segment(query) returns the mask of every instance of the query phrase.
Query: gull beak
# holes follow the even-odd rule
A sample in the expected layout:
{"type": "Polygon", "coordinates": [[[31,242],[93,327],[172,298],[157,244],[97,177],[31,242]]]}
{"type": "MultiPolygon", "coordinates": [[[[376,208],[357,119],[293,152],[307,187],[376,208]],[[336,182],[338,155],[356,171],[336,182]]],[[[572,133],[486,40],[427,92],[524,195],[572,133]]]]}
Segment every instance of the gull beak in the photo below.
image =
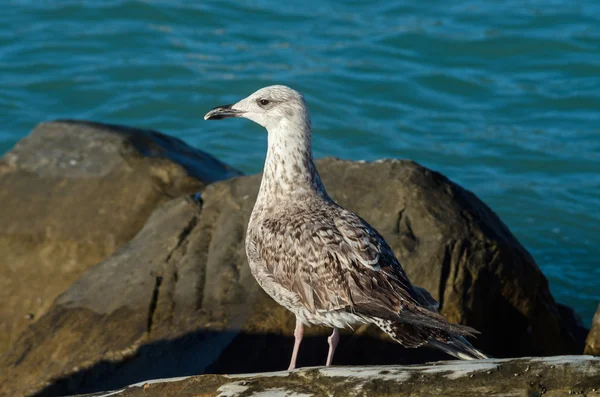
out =
{"type": "Polygon", "coordinates": [[[244,112],[239,110],[232,108],[233,104],[228,105],[220,106],[211,109],[204,117],[205,120],[218,120],[226,118],[235,117],[240,117],[244,112]]]}

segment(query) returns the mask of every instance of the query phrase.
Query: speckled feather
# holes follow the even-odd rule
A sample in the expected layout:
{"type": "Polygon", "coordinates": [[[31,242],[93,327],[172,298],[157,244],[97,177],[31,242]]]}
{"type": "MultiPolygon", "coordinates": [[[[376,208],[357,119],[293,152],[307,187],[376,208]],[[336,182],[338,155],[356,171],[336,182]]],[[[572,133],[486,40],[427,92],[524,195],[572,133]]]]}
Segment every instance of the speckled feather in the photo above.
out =
{"type": "MultiPolygon", "coordinates": [[[[474,335],[476,331],[468,327],[449,323],[437,313],[438,304],[425,289],[412,286],[390,247],[376,230],[360,217],[336,204],[327,194],[312,158],[310,116],[302,95],[286,87],[273,86],[262,89],[232,106],[234,110],[244,112],[244,116],[264,126],[268,131],[268,150],[259,194],[249,222],[246,239],[246,250],[251,270],[261,287],[277,302],[291,311],[304,323],[343,328],[366,323],[374,323],[405,347],[417,347],[435,340],[439,342],[436,346],[458,356],[454,342],[462,349],[469,344],[462,335],[474,335]],[[265,108],[260,103],[268,103],[265,108]]],[[[467,356],[477,356],[476,350],[470,347],[467,356]]]]}
{"type": "Polygon", "coordinates": [[[261,285],[274,299],[297,315],[303,322],[342,328],[359,323],[374,322],[404,345],[417,346],[426,342],[431,335],[446,339],[445,332],[454,332],[460,335],[468,335],[474,333],[472,329],[447,323],[445,319],[433,311],[437,308],[437,302],[424,290],[412,286],[389,246],[376,230],[355,214],[339,206],[323,194],[292,203],[284,209],[270,208],[256,208],[248,231],[247,252],[254,274],[261,285]],[[401,336],[402,332],[410,334],[410,338],[401,336]],[[391,326],[395,323],[403,323],[402,326],[391,326]],[[419,328],[426,328],[427,332],[421,332],[419,328]]]}

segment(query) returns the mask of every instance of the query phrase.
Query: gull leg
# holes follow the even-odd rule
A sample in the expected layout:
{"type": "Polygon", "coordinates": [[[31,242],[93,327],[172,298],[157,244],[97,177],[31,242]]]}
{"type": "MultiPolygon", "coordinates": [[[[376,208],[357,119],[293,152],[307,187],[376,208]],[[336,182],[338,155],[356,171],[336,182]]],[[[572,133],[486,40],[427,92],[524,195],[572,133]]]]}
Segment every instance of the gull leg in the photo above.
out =
{"type": "Polygon", "coordinates": [[[296,362],[299,349],[303,336],[303,325],[301,321],[296,317],[296,322],[294,334],[295,340],[294,346],[290,363],[288,370],[292,370],[296,368],[296,362]]]}
{"type": "Polygon", "coordinates": [[[326,366],[330,366],[332,363],[333,358],[336,347],[339,341],[339,330],[338,328],[334,328],[332,334],[328,338],[329,348],[328,355],[326,363],[326,366]]]}

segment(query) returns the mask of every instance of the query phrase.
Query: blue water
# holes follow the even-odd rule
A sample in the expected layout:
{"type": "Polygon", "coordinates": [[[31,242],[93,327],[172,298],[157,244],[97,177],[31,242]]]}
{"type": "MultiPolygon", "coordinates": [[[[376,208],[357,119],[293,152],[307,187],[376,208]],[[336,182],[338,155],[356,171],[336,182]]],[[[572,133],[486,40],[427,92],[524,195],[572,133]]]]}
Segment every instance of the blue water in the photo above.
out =
{"type": "Polygon", "coordinates": [[[491,206],[532,253],[547,277],[556,300],[576,308],[588,325],[600,299],[600,38],[600,0],[501,1],[479,0],[464,2],[432,1],[237,1],[72,1],[5,1],[0,12],[0,154],[7,150],[39,121],[58,118],[81,118],[157,129],[176,136],[249,173],[259,171],[265,155],[265,135],[260,128],[242,120],[219,123],[203,122],[202,115],[213,106],[232,102],[263,86],[277,82],[289,85],[305,93],[312,112],[316,155],[371,160],[386,157],[410,158],[443,173],[474,192],[491,206]]]}

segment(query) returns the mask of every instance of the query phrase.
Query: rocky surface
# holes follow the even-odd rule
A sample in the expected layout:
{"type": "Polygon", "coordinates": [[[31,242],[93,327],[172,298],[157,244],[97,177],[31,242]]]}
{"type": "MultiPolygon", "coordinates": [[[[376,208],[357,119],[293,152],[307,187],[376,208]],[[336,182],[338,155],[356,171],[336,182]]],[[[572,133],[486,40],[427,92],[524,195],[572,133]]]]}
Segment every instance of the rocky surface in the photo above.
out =
{"type": "Polygon", "coordinates": [[[600,356],[600,303],[593,319],[591,329],[587,337],[586,342],[584,353],[589,355],[600,356]]]}
{"type": "Polygon", "coordinates": [[[301,369],[292,371],[230,376],[224,375],[210,375],[146,381],[119,390],[94,394],[87,397],[157,397],[162,396],[271,397],[312,397],[351,396],[355,397],[404,396],[542,396],[558,396],[575,395],[600,396],[600,359],[587,356],[555,356],[557,357],[443,362],[416,366],[326,367],[301,369]]]}
{"type": "Polygon", "coordinates": [[[0,301],[0,354],[5,351],[20,332],[43,315],[57,296],[90,267],[107,257],[136,234],[156,207],[170,198],[201,190],[205,184],[240,174],[202,151],[187,146],[180,140],[152,131],[78,121],[57,121],[40,124],[0,160],[0,301]]]}
{"type": "MultiPolygon", "coordinates": [[[[243,245],[245,229],[258,190],[259,174],[211,184],[203,192],[200,201],[185,196],[168,202],[154,212],[138,235],[111,256],[83,274],[36,323],[27,329],[0,360],[0,395],[36,394],[46,396],[114,389],[145,379],[209,373],[239,373],[286,368],[292,346],[293,317],[260,291],[247,266],[243,245]]],[[[554,302],[545,279],[531,257],[494,213],[475,196],[438,174],[409,161],[386,161],[363,163],[327,159],[317,162],[325,184],[333,198],[362,216],[382,232],[415,284],[426,287],[442,304],[442,313],[452,321],[470,325],[483,332],[475,344],[495,356],[551,355],[581,352],[568,312],[554,302]]],[[[436,357],[426,349],[405,350],[370,327],[364,327],[343,336],[334,364],[355,365],[422,362],[436,357]]],[[[327,348],[324,329],[312,328],[302,345],[299,365],[319,365],[324,362],[327,348]]]]}

